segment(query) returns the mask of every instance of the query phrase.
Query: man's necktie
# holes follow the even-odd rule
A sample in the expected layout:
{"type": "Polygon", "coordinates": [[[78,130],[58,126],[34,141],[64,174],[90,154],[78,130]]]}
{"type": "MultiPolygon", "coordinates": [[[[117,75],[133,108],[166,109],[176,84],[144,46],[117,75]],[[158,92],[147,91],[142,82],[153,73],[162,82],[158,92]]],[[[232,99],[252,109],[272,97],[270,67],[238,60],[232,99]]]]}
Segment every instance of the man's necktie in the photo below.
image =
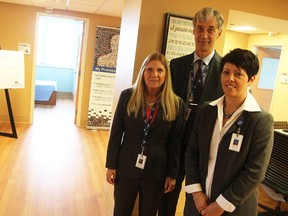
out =
{"type": "Polygon", "coordinates": [[[198,64],[198,67],[195,77],[193,86],[194,85],[195,87],[193,95],[193,102],[198,104],[200,100],[201,95],[203,88],[203,79],[202,74],[203,76],[202,72],[203,60],[199,59],[196,63],[198,64]]]}

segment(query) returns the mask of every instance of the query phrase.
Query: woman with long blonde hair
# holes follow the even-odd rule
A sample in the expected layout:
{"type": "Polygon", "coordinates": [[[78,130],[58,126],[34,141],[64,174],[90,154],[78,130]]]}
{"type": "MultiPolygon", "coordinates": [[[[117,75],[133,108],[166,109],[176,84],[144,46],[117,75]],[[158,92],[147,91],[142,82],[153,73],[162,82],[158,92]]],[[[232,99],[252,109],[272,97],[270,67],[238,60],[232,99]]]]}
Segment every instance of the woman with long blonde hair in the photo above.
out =
{"type": "Polygon", "coordinates": [[[108,182],[114,185],[114,196],[115,200],[114,213],[115,216],[123,216],[132,215],[133,209],[138,192],[139,194],[139,215],[155,216],[157,213],[157,209],[163,194],[173,191],[176,181],[176,177],[178,173],[181,140],[183,132],[184,108],[184,102],[177,96],[173,93],[169,66],[167,60],[163,54],[154,53],[147,56],[142,65],[135,83],[131,88],[126,89],[121,93],[115,113],[111,129],[108,146],[106,164],[107,172],[106,174],[108,182]]]}

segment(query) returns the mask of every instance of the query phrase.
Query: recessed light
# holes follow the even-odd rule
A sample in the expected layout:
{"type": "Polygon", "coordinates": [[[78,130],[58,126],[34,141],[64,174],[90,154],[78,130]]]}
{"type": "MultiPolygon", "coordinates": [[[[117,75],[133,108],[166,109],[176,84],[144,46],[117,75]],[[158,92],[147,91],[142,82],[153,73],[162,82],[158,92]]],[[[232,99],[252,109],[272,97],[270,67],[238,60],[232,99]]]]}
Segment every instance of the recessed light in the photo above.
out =
{"type": "Polygon", "coordinates": [[[249,26],[241,26],[237,27],[234,27],[229,30],[242,31],[250,31],[257,30],[257,28],[249,26]]]}

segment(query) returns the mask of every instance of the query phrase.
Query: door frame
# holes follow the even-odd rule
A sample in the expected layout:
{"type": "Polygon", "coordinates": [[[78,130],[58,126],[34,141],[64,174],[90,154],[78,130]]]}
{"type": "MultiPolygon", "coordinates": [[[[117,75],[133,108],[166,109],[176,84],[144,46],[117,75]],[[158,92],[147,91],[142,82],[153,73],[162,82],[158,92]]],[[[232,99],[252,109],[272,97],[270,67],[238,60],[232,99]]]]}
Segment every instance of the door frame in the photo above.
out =
{"type": "MultiPolygon", "coordinates": [[[[256,95],[260,96],[261,91],[262,92],[262,96],[266,91],[267,95],[264,100],[266,104],[270,97],[270,104],[266,111],[271,113],[274,99],[274,95],[276,90],[278,77],[280,73],[281,57],[282,59],[283,49],[283,45],[281,44],[275,45],[267,45],[269,44],[262,45],[256,44],[258,45],[253,45],[253,50],[254,54],[258,57],[260,65],[259,66],[259,70],[255,81],[252,86],[252,93],[256,91],[256,95]],[[258,86],[259,81],[261,73],[262,62],[262,58],[268,56],[264,55],[259,57],[259,49],[263,48],[266,49],[275,49],[275,47],[278,47],[280,52],[279,59],[279,63],[278,70],[276,76],[275,82],[276,84],[274,89],[273,90],[259,89],[258,86]],[[272,90],[272,94],[270,93],[272,90]],[[268,95],[272,95],[270,96],[268,96],[268,95]]],[[[257,97],[258,96],[254,96],[258,102],[261,106],[261,103],[257,97]]],[[[262,107],[263,108],[267,106],[262,107]]]]}
{"type": "Polygon", "coordinates": [[[42,16],[48,16],[76,20],[83,21],[83,33],[81,42],[81,46],[79,58],[79,70],[77,70],[78,74],[76,77],[78,77],[76,91],[74,97],[74,101],[75,101],[74,105],[75,107],[74,122],[76,126],[80,126],[81,124],[81,114],[82,110],[81,108],[83,92],[84,78],[83,73],[85,70],[85,66],[87,47],[88,42],[89,20],[89,19],[71,16],[58,15],[54,14],[49,14],[41,12],[38,12],[36,15],[35,38],[35,42],[33,58],[33,63],[31,89],[32,89],[31,94],[32,94],[31,101],[31,122],[33,122],[34,118],[34,111],[35,105],[34,101],[35,97],[35,90],[36,68],[36,59],[37,51],[38,37],[38,33],[39,17],[42,16]]]}

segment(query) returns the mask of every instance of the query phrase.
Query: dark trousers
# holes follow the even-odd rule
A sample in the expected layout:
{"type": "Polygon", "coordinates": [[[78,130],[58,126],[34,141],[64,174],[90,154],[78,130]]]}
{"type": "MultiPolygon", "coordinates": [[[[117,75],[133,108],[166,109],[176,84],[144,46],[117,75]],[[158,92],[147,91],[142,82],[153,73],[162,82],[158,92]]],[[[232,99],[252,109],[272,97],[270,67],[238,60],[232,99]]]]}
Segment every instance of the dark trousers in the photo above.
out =
{"type": "Polygon", "coordinates": [[[171,192],[164,194],[161,201],[158,211],[158,216],[175,216],[178,200],[182,187],[182,183],[184,179],[185,176],[184,161],[180,163],[180,164],[178,176],[176,180],[176,184],[174,190],[171,192]]]}
{"type": "Polygon", "coordinates": [[[117,175],[117,180],[114,187],[114,197],[115,201],[114,210],[114,216],[128,216],[132,215],[133,210],[137,196],[139,191],[139,206],[138,208],[139,212],[139,216],[157,216],[157,209],[159,205],[164,188],[164,181],[148,181],[141,178],[137,179],[130,179],[117,175]]]}
{"type": "MultiPolygon", "coordinates": [[[[185,129],[182,143],[180,159],[178,176],[176,180],[176,184],[174,189],[172,192],[164,194],[164,195],[161,201],[158,211],[158,216],[175,216],[178,200],[182,188],[182,184],[185,177],[185,154],[188,142],[189,141],[193,126],[196,116],[197,110],[197,106],[192,106],[189,118],[185,125],[185,129]]],[[[194,203],[193,199],[192,197],[192,202],[194,203]]],[[[186,202],[185,205],[186,207],[186,202]]],[[[185,208],[184,211],[185,213],[185,208]]]]}

